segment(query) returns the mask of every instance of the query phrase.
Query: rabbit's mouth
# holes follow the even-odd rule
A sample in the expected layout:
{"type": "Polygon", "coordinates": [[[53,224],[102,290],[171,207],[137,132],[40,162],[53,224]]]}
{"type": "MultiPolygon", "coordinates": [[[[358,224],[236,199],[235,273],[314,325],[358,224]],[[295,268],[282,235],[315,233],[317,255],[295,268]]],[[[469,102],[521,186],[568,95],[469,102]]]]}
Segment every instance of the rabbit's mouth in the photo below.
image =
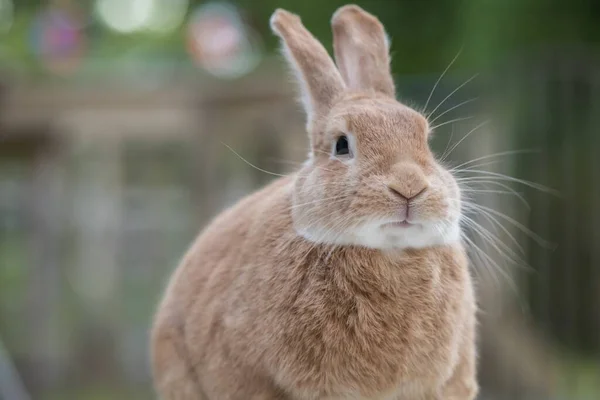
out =
{"type": "Polygon", "coordinates": [[[409,228],[414,226],[416,225],[406,220],[401,220],[403,221],[395,221],[386,223],[381,226],[382,229],[389,228],[409,228]]]}

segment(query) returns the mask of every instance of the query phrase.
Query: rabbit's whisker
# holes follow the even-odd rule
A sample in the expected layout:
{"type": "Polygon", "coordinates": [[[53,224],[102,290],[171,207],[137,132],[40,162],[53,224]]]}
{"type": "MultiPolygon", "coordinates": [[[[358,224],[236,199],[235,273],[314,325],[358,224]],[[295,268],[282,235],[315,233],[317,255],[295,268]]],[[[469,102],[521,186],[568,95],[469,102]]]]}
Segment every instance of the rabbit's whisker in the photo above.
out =
{"type": "Polygon", "coordinates": [[[447,72],[452,66],[459,57],[462,51],[462,47],[444,70],[435,83],[431,91],[430,92],[424,107],[425,112],[426,111],[429,103],[437,87],[447,72]]]}
{"type": "Polygon", "coordinates": [[[468,120],[474,118],[474,116],[469,116],[467,117],[461,117],[450,120],[439,124],[432,127],[430,127],[430,131],[432,131],[440,127],[445,125],[450,124],[461,121],[468,120]]]}
{"type": "Polygon", "coordinates": [[[433,119],[428,123],[432,124],[441,117],[450,112],[462,106],[478,100],[478,97],[476,97],[462,102],[446,110],[438,115],[433,119]]]}
{"type": "Polygon", "coordinates": [[[527,210],[531,210],[531,206],[529,204],[525,199],[522,194],[512,189],[510,191],[506,190],[488,189],[479,189],[461,188],[461,192],[463,193],[479,195],[505,195],[516,196],[523,203],[527,210]]]}
{"type": "Polygon", "coordinates": [[[452,142],[453,137],[454,133],[454,125],[451,125],[452,130],[448,140],[445,148],[441,156],[440,157],[440,161],[443,161],[445,158],[448,150],[452,142]]]}
{"type": "Polygon", "coordinates": [[[474,132],[489,123],[489,119],[481,123],[475,127],[464,136],[451,147],[446,154],[442,157],[442,161],[444,161],[460,144],[474,132]]]}
{"type": "Polygon", "coordinates": [[[513,218],[506,215],[492,208],[478,204],[469,203],[465,203],[464,205],[466,209],[478,212],[489,215],[490,217],[495,216],[504,220],[519,229],[530,237],[535,241],[541,246],[547,248],[553,248],[554,246],[549,242],[540,237],[540,236],[524,225],[513,218]]]}
{"type": "MultiPolygon", "coordinates": [[[[290,210],[295,209],[300,207],[304,207],[310,205],[320,205],[325,202],[329,202],[329,204],[334,204],[345,200],[349,197],[345,195],[340,195],[338,196],[328,198],[320,199],[309,202],[298,204],[291,205],[291,206],[287,208],[290,210]]],[[[309,211],[314,208],[313,206],[313,208],[310,208],[306,211],[309,211]]]]}
{"type": "MultiPolygon", "coordinates": [[[[507,245],[496,235],[484,227],[475,220],[463,214],[463,222],[487,242],[492,246],[497,253],[506,257],[510,262],[517,263],[526,264],[521,255],[514,251],[511,247],[507,245]]],[[[523,248],[516,241],[512,235],[509,235],[516,244],[520,252],[524,254],[523,248]]]]}
{"type": "Polygon", "coordinates": [[[448,171],[450,172],[467,172],[472,169],[477,168],[483,167],[500,164],[502,163],[502,160],[491,160],[493,161],[489,161],[472,164],[472,165],[465,168],[453,168],[448,171]]]}
{"type": "Polygon", "coordinates": [[[514,193],[509,191],[496,190],[488,189],[472,189],[464,188],[460,190],[462,191],[460,192],[467,193],[482,193],[497,194],[501,194],[514,195],[514,193]]]}
{"type": "MultiPolygon", "coordinates": [[[[297,167],[302,167],[305,163],[306,162],[301,162],[288,160],[276,159],[271,159],[272,162],[276,162],[276,163],[293,165],[297,167]]],[[[314,168],[329,172],[336,172],[336,171],[322,167],[324,166],[313,165],[314,168]]]]}
{"type": "Polygon", "coordinates": [[[436,106],[432,112],[427,115],[427,117],[432,116],[439,108],[441,106],[452,96],[463,87],[476,78],[479,74],[475,74],[472,76],[459,86],[455,89],[448,95],[436,106]]]}
{"type": "Polygon", "coordinates": [[[263,172],[267,174],[280,177],[285,177],[289,175],[276,173],[269,171],[265,170],[251,163],[243,157],[232,148],[230,146],[223,142],[221,142],[221,143],[239,158],[248,165],[257,170],[261,172],[263,172]]]}
{"type": "MultiPolygon", "coordinates": [[[[293,174],[281,174],[266,170],[255,165],[243,157],[231,147],[225,143],[221,142],[224,146],[237,156],[238,158],[251,167],[259,171],[273,176],[282,177],[287,177],[293,174]]],[[[336,172],[329,169],[319,166],[315,166],[313,167],[329,172],[336,172]]],[[[297,176],[304,177],[308,175],[302,175],[298,174],[297,176]]]]}
{"type": "Polygon", "coordinates": [[[500,152],[483,156],[467,161],[452,168],[450,171],[454,171],[478,161],[487,160],[487,159],[500,157],[517,155],[519,154],[538,153],[540,150],[532,149],[522,149],[520,150],[512,150],[500,152]]]}
{"type": "MultiPolygon", "coordinates": [[[[504,277],[514,293],[518,293],[515,282],[511,276],[492,258],[480,247],[472,240],[466,235],[463,235],[463,239],[467,242],[473,251],[477,254],[480,261],[481,261],[481,265],[489,269],[491,266],[491,271],[497,271],[504,277]]],[[[495,280],[499,286],[499,282],[497,278],[494,274],[490,274],[495,280]]]]}
{"type": "Polygon", "coordinates": [[[495,172],[489,171],[471,169],[467,172],[473,174],[478,174],[479,176],[464,177],[460,178],[456,178],[457,182],[474,182],[484,180],[491,180],[506,181],[518,183],[522,184],[531,188],[535,189],[558,196],[561,194],[556,190],[540,184],[535,182],[530,181],[518,178],[495,172]]]}
{"type": "Polygon", "coordinates": [[[503,188],[514,194],[529,210],[531,207],[522,194],[517,191],[511,187],[501,182],[495,180],[481,179],[476,180],[472,181],[465,180],[458,182],[460,187],[465,187],[469,188],[475,186],[469,186],[469,184],[474,185],[479,185],[485,188],[489,188],[489,184],[494,186],[503,188]]]}

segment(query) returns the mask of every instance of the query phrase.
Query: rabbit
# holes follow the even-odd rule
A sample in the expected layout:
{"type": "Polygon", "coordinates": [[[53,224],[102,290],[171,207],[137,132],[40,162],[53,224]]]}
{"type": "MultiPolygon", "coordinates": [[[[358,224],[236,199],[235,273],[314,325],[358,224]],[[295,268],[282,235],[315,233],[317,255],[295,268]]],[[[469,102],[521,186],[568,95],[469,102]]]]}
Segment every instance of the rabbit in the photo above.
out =
{"type": "Polygon", "coordinates": [[[295,14],[278,8],[270,18],[271,29],[282,39],[283,51],[298,79],[306,116],[311,153],[296,173],[279,178],[217,216],[197,238],[172,276],[154,319],[151,337],[152,368],[156,390],[164,400],[319,400],[323,399],[432,400],[471,400],[477,396],[476,363],[476,303],[467,254],[461,239],[461,192],[451,173],[437,162],[428,146],[429,125],[425,116],[398,102],[390,70],[389,42],[380,20],[354,4],[337,9],[332,19],[335,62],[295,14]]]}

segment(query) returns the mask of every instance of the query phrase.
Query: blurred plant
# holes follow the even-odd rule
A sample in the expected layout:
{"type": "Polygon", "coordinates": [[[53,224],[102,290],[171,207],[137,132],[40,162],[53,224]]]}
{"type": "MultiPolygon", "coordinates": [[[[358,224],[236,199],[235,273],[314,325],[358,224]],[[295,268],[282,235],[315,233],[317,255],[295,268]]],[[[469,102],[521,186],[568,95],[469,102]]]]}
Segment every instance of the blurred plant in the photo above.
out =
{"type": "Polygon", "coordinates": [[[12,0],[0,0],[0,33],[6,33],[10,28],[12,26],[14,14],[14,9],[12,0]]]}

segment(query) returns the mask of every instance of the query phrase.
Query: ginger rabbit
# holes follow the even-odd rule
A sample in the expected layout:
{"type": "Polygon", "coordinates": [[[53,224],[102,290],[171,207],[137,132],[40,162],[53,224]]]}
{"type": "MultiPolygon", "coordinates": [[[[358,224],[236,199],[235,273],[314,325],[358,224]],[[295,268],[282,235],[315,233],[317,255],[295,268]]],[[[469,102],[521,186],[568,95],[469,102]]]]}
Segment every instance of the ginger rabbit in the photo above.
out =
{"type": "Polygon", "coordinates": [[[219,215],[198,237],[171,279],[156,316],[152,333],[152,363],[156,388],[164,400],[319,400],[323,399],[470,400],[476,397],[475,302],[467,257],[461,239],[461,194],[454,177],[436,161],[428,146],[429,123],[422,114],[398,102],[389,66],[389,44],[380,20],[358,7],[350,4],[338,10],[332,19],[336,63],[303,25],[299,17],[281,9],[272,14],[271,27],[282,40],[284,52],[300,83],[311,149],[308,160],[296,174],[276,180],[219,215]]]}

